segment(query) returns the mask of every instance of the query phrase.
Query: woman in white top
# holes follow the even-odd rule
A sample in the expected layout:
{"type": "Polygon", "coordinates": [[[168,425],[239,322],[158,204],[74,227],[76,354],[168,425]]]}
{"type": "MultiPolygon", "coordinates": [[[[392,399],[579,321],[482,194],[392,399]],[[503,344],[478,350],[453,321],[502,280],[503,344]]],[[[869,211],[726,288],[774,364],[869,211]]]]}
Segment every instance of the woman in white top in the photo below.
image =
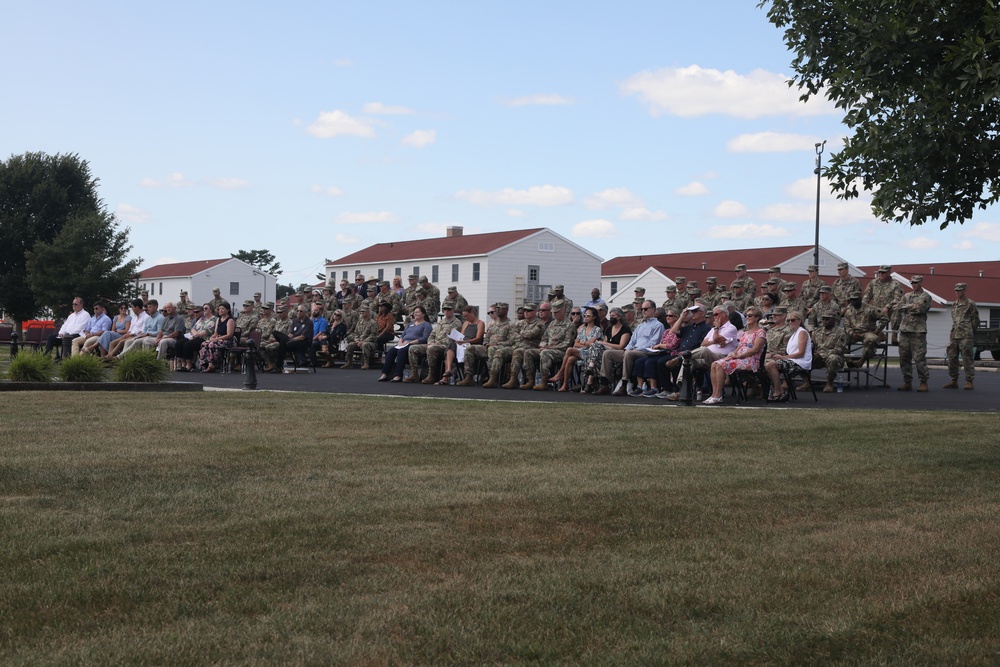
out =
{"type": "Polygon", "coordinates": [[[765,367],[775,392],[773,400],[779,402],[787,402],[788,398],[787,392],[776,393],[781,389],[781,371],[792,371],[797,369],[810,370],[812,361],[812,349],[811,338],[808,331],[803,327],[803,315],[797,311],[793,311],[788,314],[787,322],[791,329],[791,334],[786,347],[786,353],[776,355],[770,360],[766,362],[765,367]]]}

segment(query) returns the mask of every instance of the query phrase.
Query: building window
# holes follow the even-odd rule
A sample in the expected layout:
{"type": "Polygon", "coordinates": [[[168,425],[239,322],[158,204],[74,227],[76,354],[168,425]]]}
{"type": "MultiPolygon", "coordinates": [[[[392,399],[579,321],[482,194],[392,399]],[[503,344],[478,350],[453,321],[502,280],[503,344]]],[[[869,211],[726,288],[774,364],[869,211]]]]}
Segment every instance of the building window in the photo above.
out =
{"type": "Polygon", "coordinates": [[[554,242],[538,242],[538,252],[555,252],[555,247],[554,242]]]}
{"type": "Polygon", "coordinates": [[[536,266],[529,266],[529,282],[534,283],[538,281],[539,277],[539,268],[536,266]]]}
{"type": "Polygon", "coordinates": [[[454,284],[459,282],[459,264],[452,264],[451,273],[451,280],[454,284]]]}
{"type": "Polygon", "coordinates": [[[412,275],[416,275],[419,279],[420,273],[420,267],[418,266],[414,266],[412,271],[412,275]]]}
{"type": "Polygon", "coordinates": [[[240,292],[239,282],[230,282],[229,294],[232,296],[238,296],[240,292]]]}
{"type": "Polygon", "coordinates": [[[161,282],[159,282],[158,289],[161,296],[163,295],[163,283],[161,282]]]}
{"type": "Polygon", "coordinates": [[[401,267],[396,267],[394,270],[394,275],[398,277],[401,277],[401,271],[402,271],[401,267]]]}
{"type": "Polygon", "coordinates": [[[472,264],[472,282],[476,282],[480,281],[480,263],[477,262],[472,264]]]}
{"type": "Polygon", "coordinates": [[[384,280],[384,269],[380,268],[379,270],[378,268],[378,281],[381,282],[384,280]]]}
{"type": "Polygon", "coordinates": [[[347,270],[343,270],[342,273],[342,280],[347,280],[348,278],[348,272],[347,270]]]}
{"type": "Polygon", "coordinates": [[[618,289],[618,282],[616,281],[611,281],[610,284],[610,295],[613,295],[617,293],[618,289]]]}
{"type": "Polygon", "coordinates": [[[439,280],[439,265],[432,265],[432,271],[431,282],[436,284],[439,280]]]}
{"type": "Polygon", "coordinates": [[[996,328],[1000,327],[1000,308],[991,308],[989,311],[989,315],[988,328],[996,328]]]}

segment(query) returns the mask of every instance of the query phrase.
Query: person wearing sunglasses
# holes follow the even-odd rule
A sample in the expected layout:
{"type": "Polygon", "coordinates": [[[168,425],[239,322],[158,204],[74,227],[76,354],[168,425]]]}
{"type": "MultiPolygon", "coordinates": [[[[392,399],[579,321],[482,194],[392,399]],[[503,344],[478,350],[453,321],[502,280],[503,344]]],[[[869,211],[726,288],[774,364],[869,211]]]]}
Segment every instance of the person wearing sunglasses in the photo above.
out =
{"type": "Polygon", "coordinates": [[[633,367],[636,360],[641,357],[649,354],[651,349],[661,340],[664,329],[663,324],[655,318],[656,303],[650,300],[643,300],[640,307],[643,319],[637,324],[629,341],[623,350],[605,350],[602,360],[602,376],[609,386],[619,385],[612,394],[618,396],[626,396],[629,390],[634,390],[635,386],[632,380],[633,367]],[[619,378],[613,377],[612,373],[616,363],[622,363],[622,374],[619,378]]]}
{"type": "Polygon", "coordinates": [[[810,371],[812,362],[812,346],[810,334],[803,326],[803,317],[801,312],[793,311],[788,314],[787,320],[790,330],[790,336],[784,353],[775,354],[771,359],[766,362],[765,367],[775,392],[773,400],[779,402],[788,402],[788,391],[778,391],[782,388],[781,381],[781,373],[786,372],[793,372],[798,368],[810,371]]]}

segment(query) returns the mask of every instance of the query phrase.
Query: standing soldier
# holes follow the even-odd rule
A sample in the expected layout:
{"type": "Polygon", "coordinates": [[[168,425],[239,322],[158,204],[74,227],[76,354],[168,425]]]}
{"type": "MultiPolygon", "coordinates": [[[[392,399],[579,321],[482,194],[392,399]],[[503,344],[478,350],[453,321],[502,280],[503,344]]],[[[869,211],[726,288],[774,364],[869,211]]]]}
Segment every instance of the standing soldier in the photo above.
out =
{"type": "Polygon", "coordinates": [[[220,305],[226,302],[221,296],[221,291],[219,287],[215,287],[212,291],[213,291],[213,298],[209,302],[213,309],[213,312],[216,312],[219,305],[220,305]]]}
{"type": "MultiPolygon", "coordinates": [[[[185,290],[180,290],[180,297],[176,304],[177,313],[186,316],[187,312],[195,305],[188,299],[188,292],[185,290]]],[[[200,306],[195,306],[196,309],[200,310],[200,306]]]]}
{"type": "Polygon", "coordinates": [[[819,290],[819,298],[808,311],[811,329],[816,329],[820,327],[822,322],[822,318],[827,314],[835,314],[838,321],[841,316],[841,308],[832,298],[832,288],[824,284],[819,290]]]}
{"type": "Polygon", "coordinates": [[[686,294],[686,276],[677,276],[674,280],[676,286],[679,294],[686,294]]]}
{"type": "MultiPolygon", "coordinates": [[[[746,309],[752,305],[753,305],[753,298],[745,291],[744,283],[740,282],[734,282],[732,286],[733,293],[730,300],[734,303],[735,309],[741,313],[745,313],[746,309]]],[[[677,311],[682,313],[682,309],[677,311]]]]}
{"type": "MultiPolygon", "coordinates": [[[[553,307],[555,307],[555,302],[560,301],[564,301],[564,309],[568,312],[573,308],[573,301],[564,295],[564,285],[555,285],[553,288],[554,295],[550,301],[554,303],[553,307]]],[[[642,288],[636,288],[639,289],[643,289],[643,293],[645,290],[642,288]]]]}
{"type": "Polygon", "coordinates": [[[261,292],[255,292],[253,296],[254,305],[253,306],[253,314],[259,318],[263,309],[263,304],[261,300],[262,296],[261,292]]]}
{"type": "Polygon", "coordinates": [[[811,332],[815,356],[822,358],[826,369],[826,383],[823,390],[824,394],[834,392],[833,384],[837,374],[844,366],[844,354],[847,341],[846,331],[836,324],[840,317],[840,313],[827,312],[822,315],[822,325],[811,332]]]}
{"type": "Polygon", "coordinates": [[[973,384],[975,376],[974,351],[973,339],[975,330],[979,327],[979,315],[977,304],[966,297],[967,283],[957,283],[954,288],[956,295],[951,312],[953,323],[950,336],[950,341],[946,352],[950,381],[942,387],[949,389],[958,389],[959,355],[961,356],[966,378],[964,390],[973,390],[973,384]]]}
{"type": "Polygon", "coordinates": [[[802,282],[799,293],[800,297],[807,308],[811,308],[820,298],[819,293],[821,288],[827,284],[822,279],[818,277],[818,265],[809,265],[807,268],[808,278],[802,282]]]}
{"type": "Polygon", "coordinates": [[[757,283],[747,274],[746,264],[741,263],[736,265],[734,270],[737,275],[735,279],[731,282],[730,286],[734,291],[735,298],[735,288],[737,284],[742,285],[746,295],[750,298],[751,302],[757,293],[757,283]]]}
{"type": "Polygon", "coordinates": [[[425,290],[426,296],[424,306],[431,322],[435,322],[440,311],[441,299],[440,290],[428,280],[426,276],[419,277],[419,284],[425,290]]]}
{"type": "Polygon", "coordinates": [[[904,296],[896,310],[895,317],[898,321],[898,335],[900,367],[903,375],[903,384],[896,389],[900,391],[912,391],[913,366],[915,365],[920,382],[917,392],[928,392],[929,373],[926,361],[927,345],[926,337],[927,331],[926,318],[931,306],[931,297],[922,288],[923,276],[917,275],[910,279],[912,291],[904,296]]]}
{"type": "Polygon", "coordinates": [[[891,278],[892,267],[888,265],[881,265],[877,271],[876,276],[868,285],[862,297],[863,301],[876,309],[880,314],[886,326],[891,321],[893,308],[902,299],[903,291],[899,283],[891,278]]]}
{"type": "Polygon", "coordinates": [[[401,318],[402,310],[402,302],[398,294],[390,289],[390,283],[387,281],[383,281],[378,284],[379,290],[372,299],[370,306],[376,309],[383,303],[388,303],[390,306],[390,311],[397,320],[401,318]]]}
{"type": "Polygon", "coordinates": [[[706,305],[710,310],[721,303],[723,300],[721,292],[717,291],[718,281],[717,277],[711,276],[706,278],[707,292],[703,293],[701,298],[706,305]]]}
{"type": "Polygon", "coordinates": [[[769,280],[776,280],[778,286],[776,291],[780,293],[786,285],[792,283],[781,278],[781,269],[778,265],[768,268],[769,280]]]}
{"type": "Polygon", "coordinates": [[[843,313],[850,298],[850,294],[855,291],[863,292],[863,287],[858,279],[850,275],[849,266],[848,262],[840,262],[837,266],[839,276],[834,282],[832,287],[834,300],[840,305],[843,313]]]}
{"type": "Polygon", "coordinates": [[[417,296],[416,291],[418,287],[418,276],[411,273],[408,277],[408,287],[404,288],[403,303],[403,307],[407,316],[412,312],[412,308],[417,304],[417,296]]]}
{"type": "Polygon", "coordinates": [[[786,282],[782,288],[783,297],[779,304],[780,306],[785,308],[789,313],[794,311],[802,313],[804,317],[808,309],[802,299],[796,296],[796,292],[797,288],[795,284],[791,282],[786,282]]]}

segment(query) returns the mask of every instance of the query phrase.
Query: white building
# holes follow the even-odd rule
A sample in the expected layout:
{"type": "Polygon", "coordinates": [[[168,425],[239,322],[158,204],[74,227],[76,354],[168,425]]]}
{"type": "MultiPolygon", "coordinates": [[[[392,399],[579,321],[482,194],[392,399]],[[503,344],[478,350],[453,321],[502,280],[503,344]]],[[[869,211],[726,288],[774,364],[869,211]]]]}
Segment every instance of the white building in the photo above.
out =
{"type": "Polygon", "coordinates": [[[327,281],[337,285],[344,279],[352,283],[357,275],[391,281],[393,276],[400,276],[405,288],[408,274],[425,275],[445,296],[448,286],[455,286],[471,305],[479,306],[481,316],[485,311],[483,306],[498,302],[511,303],[511,310],[524,303],[544,300],[549,289],[558,284],[564,285],[565,294],[579,304],[589,299],[591,290],[600,284],[601,258],[548,229],[542,228],[470,235],[463,235],[463,227],[449,227],[446,237],[410,241],[379,243],[326,264],[327,281]]]}
{"type": "Polygon", "coordinates": [[[244,300],[252,299],[255,292],[262,292],[261,302],[275,301],[277,278],[241,260],[233,258],[226,258],[157,265],[143,270],[136,276],[136,283],[140,290],[148,291],[150,297],[162,304],[168,301],[177,302],[181,290],[187,290],[189,300],[195,303],[205,303],[212,300],[214,287],[220,288],[220,294],[238,310],[244,300]]]}

